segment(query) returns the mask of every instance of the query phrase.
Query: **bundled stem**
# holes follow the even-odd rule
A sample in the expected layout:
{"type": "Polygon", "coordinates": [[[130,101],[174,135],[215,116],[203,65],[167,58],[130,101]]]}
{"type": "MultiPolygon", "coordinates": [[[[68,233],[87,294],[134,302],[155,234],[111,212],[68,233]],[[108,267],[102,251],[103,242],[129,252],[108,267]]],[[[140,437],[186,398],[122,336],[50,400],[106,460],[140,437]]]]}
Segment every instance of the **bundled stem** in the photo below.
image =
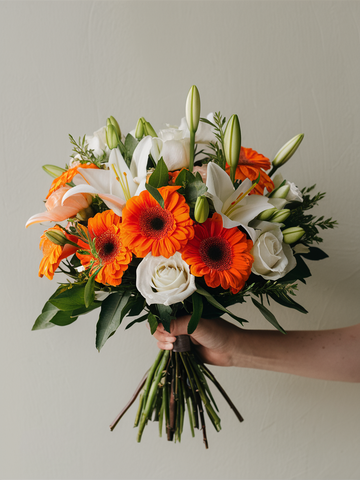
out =
{"type": "Polygon", "coordinates": [[[186,344],[179,341],[180,347],[178,351],[159,351],[154,363],[139,385],[129,402],[110,426],[112,430],[142,390],[134,426],[138,426],[137,441],[140,442],[145,427],[150,419],[159,422],[159,435],[162,436],[162,426],[165,419],[166,436],[169,441],[181,441],[184,423],[185,408],[188,412],[191,434],[195,437],[195,429],[202,429],[205,448],[208,448],[208,443],[204,412],[205,410],[216,431],[221,431],[220,419],[215,410],[218,410],[206,379],[210,379],[221,393],[235,413],[240,422],[244,420],[225,391],[207,367],[190,351],[186,351],[186,344]]]}

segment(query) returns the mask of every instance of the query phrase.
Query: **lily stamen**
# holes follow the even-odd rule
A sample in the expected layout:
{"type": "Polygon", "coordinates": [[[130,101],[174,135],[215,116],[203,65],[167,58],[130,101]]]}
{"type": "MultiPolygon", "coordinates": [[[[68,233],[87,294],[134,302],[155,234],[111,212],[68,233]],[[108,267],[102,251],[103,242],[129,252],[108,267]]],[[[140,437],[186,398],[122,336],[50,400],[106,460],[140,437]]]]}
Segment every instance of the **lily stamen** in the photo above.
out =
{"type": "Polygon", "coordinates": [[[114,172],[116,179],[119,183],[121,187],[124,194],[125,200],[128,201],[131,197],[130,190],[127,178],[127,176],[126,172],[120,172],[120,176],[114,164],[110,164],[114,172]]]}

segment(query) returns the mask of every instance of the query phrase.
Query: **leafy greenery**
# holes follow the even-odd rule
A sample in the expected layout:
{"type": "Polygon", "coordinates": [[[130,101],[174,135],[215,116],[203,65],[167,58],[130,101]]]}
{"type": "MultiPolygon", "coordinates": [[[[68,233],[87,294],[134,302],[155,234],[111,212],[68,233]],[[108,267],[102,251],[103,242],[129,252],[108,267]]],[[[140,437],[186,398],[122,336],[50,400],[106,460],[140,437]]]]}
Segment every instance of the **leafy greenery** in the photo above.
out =
{"type": "Polygon", "coordinates": [[[199,120],[204,123],[208,124],[213,127],[215,136],[219,140],[216,143],[210,142],[209,146],[214,153],[208,155],[207,159],[201,161],[204,164],[211,162],[209,161],[213,161],[225,170],[226,162],[224,151],[224,127],[226,122],[226,118],[221,116],[220,112],[216,112],[214,115],[214,124],[204,117],[199,120]]]}
{"type": "Polygon", "coordinates": [[[323,240],[319,235],[319,230],[334,229],[338,224],[338,222],[329,218],[324,220],[324,216],[317,218],[313,215],[306,215],[304,212],[313,208],[325,197],[325,193],[318,193],[313,196],[309,195],[317,185],[313,185],[313,186],[302,189],[303,203],[295,202],[288,205],[285,207],[291,209],[291,214],[285,222],[285,228],[299,226],[304,229],[305,233],[300,242],[311,246],[314,242],[319,243],[323,242],[323,240]]]}
{"type": "Polygon", "coordinates": [[[72,135],[69,134],[70,142],[73,146],[73,152],[75,153],[70,156],[74,159],[76,156],[80,163],[93,163],[100,168],[109,159],[105,151],[102,155],[98,157],[94,155],[94,150],[88,148],[86,140],[86,134],[76,142],[72,135]]]}

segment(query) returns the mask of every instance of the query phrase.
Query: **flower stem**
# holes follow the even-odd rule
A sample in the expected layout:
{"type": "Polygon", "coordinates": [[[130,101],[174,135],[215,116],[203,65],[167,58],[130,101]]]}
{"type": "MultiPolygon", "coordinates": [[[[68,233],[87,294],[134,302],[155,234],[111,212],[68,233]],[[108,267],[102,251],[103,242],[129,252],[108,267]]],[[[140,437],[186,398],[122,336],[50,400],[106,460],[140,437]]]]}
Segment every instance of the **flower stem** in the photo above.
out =
{"type": "MultiPolygon", "coordinates": [[[[144,399],[145,406],[142,414],[140,423],[138,433],[137,441],[140,442],[144,428],[153,410],[154,401],[159,385],[160,380],[169,358],[169,351],[160,351],[158,357],[150,371],[152,370],[155,371],[157,365],[153,368],[159,358],[157,372],[153,380],[148,394],[146,399],[144,399]]],[[[144,396],[145,398],[145,391],[144,396]]]]}
{"type": "Polygon", "coordinates": [[[194,160],[194,156],[195,138],[195,132],[191,130],[190,131],[190,152],[189,167],[189,171],[192,172],[193,172],[194,160]]]}

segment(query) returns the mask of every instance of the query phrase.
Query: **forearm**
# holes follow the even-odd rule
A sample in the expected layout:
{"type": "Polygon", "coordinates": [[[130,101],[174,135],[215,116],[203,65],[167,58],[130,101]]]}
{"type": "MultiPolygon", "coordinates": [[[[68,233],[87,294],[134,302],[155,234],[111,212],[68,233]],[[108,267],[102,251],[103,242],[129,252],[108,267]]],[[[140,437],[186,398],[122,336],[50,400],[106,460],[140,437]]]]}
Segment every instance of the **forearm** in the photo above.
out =
{"type": "Polygon", "coordinates": [[[294,374],[313,378],[353,382],[360,382],[360,324],[352,327],[331,330],[315,331],[291,331],[284,335],[276,331],[238,330],[233,338],[232,365],[294,374]]]}

